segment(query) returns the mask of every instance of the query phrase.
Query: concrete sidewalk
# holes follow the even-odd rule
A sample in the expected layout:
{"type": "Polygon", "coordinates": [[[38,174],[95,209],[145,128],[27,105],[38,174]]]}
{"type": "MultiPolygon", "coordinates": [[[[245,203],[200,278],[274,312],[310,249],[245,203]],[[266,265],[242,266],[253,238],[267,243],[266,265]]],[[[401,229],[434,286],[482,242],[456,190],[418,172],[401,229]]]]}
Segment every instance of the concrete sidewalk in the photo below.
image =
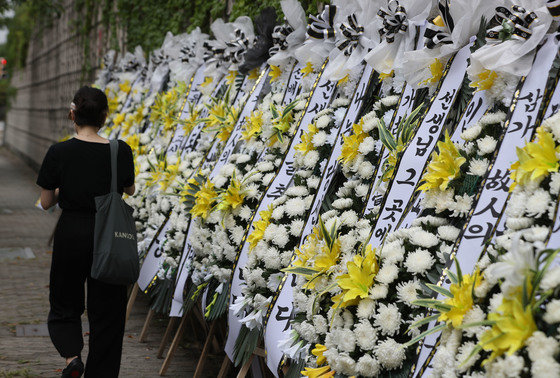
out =
{"type": "MultiPolygon", "coordinates": [[[[16,328],[20,334],[24,331],[22,325],[37,325],[37,327],[26,327],[29,332],[44,330],[49,307],[48,298],[48,282],[51,254],[51,247],[47,244],[58,218],[58,213],[48,213],[33,207],[39,195],[39,188],[35,185],[36,173],[29,168],[18,158],[4,148],[0,146],[0,377],[24,376],[37,377],[59,377],[61,369],[64,365],[63,359],[59,357],[48,336],[22,337],[16,336],[16,328]],[[3,259],[7,248],[20,249],[29,247],[36,258],[3,259]]],[[[140,294],[126,328],[121,373],[120,377],[157,377],[162,361],[154,357],[168,320],[160,319],[152,322],[147,343],[138,343],[138,336],[148,310],[147,298],[140,294]]],[[[166,376],[171,377],[187,377],[193,375],[200,349],[186,344],[179,348],[166,376]]],[[[219,366],[215,367],[217,360],[207,362],[208,376],[214,376],[219,366]]],[[[87,354],[87,333],[85,337],[86,348],[83,353],[84,358],[87,354]]]]}

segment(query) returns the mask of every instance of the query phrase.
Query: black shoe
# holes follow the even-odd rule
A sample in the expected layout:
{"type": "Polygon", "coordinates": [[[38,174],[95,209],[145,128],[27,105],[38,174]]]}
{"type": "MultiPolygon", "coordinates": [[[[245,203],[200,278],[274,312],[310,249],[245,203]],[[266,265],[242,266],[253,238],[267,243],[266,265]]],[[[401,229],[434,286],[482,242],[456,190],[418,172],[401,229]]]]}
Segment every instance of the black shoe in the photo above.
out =
{"type": "Polygon", "coordinates": [[[62,378],[78,378],[82,376],[84,372],[84,365],[80,357],[77,357],[68,364],[66,368],[62,371],[62,378]]]}

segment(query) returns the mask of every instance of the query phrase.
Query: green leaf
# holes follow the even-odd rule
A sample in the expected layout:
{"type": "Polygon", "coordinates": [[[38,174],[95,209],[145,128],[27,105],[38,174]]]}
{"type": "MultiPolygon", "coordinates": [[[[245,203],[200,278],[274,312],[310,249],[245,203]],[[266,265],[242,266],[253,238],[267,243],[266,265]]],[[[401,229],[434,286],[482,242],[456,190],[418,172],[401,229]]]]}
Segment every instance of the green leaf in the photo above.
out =
{"type": "Polygon", "coordinates": [[[295,274],[300,275],[308,276],[313,275],[317,273],[317,270],[312,269],[303,267],[289,267],[287,268],[281,269],[282,272],[295,274]]]}
{"type": "Polygon", "coordinates": [[[426,337],[441,330],[442,330],[448,326],[445,324],[441,324],[433,328],[429,329],[412,339],[408,342],[402,345],[405,347],[408,347],[415,344],[416,343],[426,337]]]}
{"type": "Polygon", "coordinates": [[[454,298],[454,295],[448,290],[440,286],[428,283],[426,283],[427,288],[428,287],[432,290],[438,293],[450,298],[454,298]]]}
{"type": "Polygon", "coordinates": [[[412,325],[408,328],[407,332],[414,328],[417,328],[425,324],[429,323],[433,321],[437,321],[438,317],[439,319],[440,314],[436,314],[432,315],[417,321],[411,324],[412,325]]]}

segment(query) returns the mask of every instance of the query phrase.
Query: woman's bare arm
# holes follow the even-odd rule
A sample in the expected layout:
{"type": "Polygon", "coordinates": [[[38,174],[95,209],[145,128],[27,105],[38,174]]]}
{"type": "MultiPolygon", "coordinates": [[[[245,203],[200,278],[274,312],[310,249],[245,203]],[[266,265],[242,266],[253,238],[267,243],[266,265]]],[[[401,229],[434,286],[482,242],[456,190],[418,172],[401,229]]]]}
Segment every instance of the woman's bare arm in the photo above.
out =
{"type": "Polygon", "coordinates": [[[124,193],[131,196],[135,193],[135,184],[132,185],[128,187],[124,187],[124,193]]]}
{"type": "Polygon", "coordinates": [[[52,190],[42,189],[40,198],[41,206],[44,210],[46,210],[55,205],[58,201],[59,188],[58,190],[58,188],[54,190],[52,190]]]}

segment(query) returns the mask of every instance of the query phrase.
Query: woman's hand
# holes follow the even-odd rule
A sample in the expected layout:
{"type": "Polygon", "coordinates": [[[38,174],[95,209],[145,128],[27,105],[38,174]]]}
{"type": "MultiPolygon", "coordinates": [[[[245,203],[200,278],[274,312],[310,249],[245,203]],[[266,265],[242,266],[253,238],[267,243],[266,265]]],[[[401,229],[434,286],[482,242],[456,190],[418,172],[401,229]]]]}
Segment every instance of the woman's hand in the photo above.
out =
{"type": "Polygon", "coordinates": [[[58,202],[59,188],[54,189],[56,190],[52,190],[42,189],[40,198],[41,206],[44,210],[47,210],[58,202]]]}

